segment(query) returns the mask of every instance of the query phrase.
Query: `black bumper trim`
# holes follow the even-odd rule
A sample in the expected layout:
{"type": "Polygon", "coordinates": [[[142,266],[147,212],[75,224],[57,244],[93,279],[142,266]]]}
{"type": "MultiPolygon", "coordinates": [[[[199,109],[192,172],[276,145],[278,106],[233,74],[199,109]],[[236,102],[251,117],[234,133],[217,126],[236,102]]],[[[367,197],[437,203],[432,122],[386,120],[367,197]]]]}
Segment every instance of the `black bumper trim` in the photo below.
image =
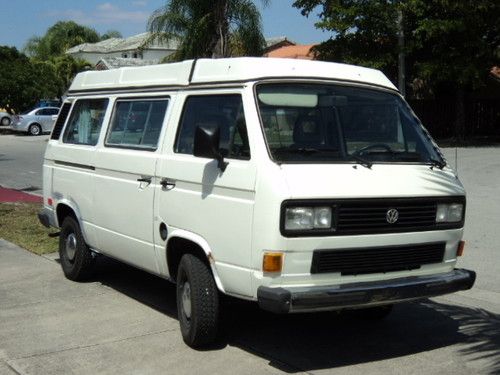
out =
{"type": "Polygon", "coordinates": [[[287,289],[282,287],[272,288],[262,286],[258,288],[257,294],[259,306],[265,310],[277,313],[304,312],[313,311],[332,310],[346,308],[369,306],[399,302],[442,295],[472,288],[477,274],[473,271],[462,269],[454,269],[453,271],[443,274],[423,276],[414,276],[396,279],[373,282],[369,282],[346,284],[324,287],[294,288],[287,289]]]}
{"type": "Polygon", "coordinates": [[[37,214],[39,220],[42,225],[48,228],[50,228],[50,219],[48,215],[43,211],[42,211],[37,214]]]}

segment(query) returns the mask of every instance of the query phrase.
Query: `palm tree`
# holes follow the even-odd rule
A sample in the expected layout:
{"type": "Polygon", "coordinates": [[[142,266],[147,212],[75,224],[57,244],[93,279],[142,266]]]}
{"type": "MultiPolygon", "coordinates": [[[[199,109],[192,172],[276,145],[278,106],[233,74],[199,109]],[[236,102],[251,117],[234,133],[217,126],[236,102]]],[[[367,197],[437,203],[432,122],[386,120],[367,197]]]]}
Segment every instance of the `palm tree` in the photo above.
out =
{"type": "Polygon", "coordinates": [[[24,49],[24,50],[29,56],[44,60],[57,56],[63,55],[67,49],[82,43],[94,43],[100,40],[98,33],[94,29],[80,25],[72,21],[59,21],[49,28],[43,37],[39,37],[35,36],[29,39],[24,49]]]}
{"type": "MultiPolygon", "coordinates": [[[[157,42],[176,40],[180,43],[176,52],[167,59],[171,61],[178,61],[191,58],[210,57],[226,57],[238,55],[257,56],[261,55],[265,44],[259,11],[253,1],[249,0],[169,0],[166,5],[154,12],[148,22],[148,30],[152,33],[146,44],[157,42]]],[[[262,0],[265,6],[270,0],[262,0]]]]}

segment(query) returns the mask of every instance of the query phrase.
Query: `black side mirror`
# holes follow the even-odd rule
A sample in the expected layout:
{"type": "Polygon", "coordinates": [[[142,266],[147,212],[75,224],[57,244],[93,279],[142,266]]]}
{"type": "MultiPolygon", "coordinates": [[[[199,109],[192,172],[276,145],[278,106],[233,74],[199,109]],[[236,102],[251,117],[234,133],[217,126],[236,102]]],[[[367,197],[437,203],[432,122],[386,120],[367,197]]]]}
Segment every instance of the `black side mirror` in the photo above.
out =
{"type": "Polygon", "coordinates": [[[220,129],[218,126],[212,127],[197,126],[195,132],[194,142],[193,149],[193,155],[197,157],[202,157],[207,158],[214,159],[218,161],[218,167],[223,173],[226,168],[228,163],[223,161],[223,157],[219,151],[220,133],[220,129]]]}

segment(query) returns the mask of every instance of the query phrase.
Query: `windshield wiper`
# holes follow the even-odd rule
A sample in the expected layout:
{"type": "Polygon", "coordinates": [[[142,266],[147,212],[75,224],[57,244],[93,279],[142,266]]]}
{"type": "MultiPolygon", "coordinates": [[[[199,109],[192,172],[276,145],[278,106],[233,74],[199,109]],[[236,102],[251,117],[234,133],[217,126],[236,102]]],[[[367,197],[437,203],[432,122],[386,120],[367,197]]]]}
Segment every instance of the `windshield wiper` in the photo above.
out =
{"type": "Polygon", "coordinates": [[[446,162],[442,160],[438,160],[430,158],[429,160],[428,158],[428,162],[432,164],[431,165],[432,167],[436,167],[440,169],[441,170],[443,170],[446,165],[446,162]]]}
{"type": "Polygon", "coordinates": [[[372,162],[366,159],[365,159],[354,153],[350,155],[350,157],[366,168],[371,169],[371,168],[373,164],[372,162]]]}
{"type": "Polygon", "coordinates": [[[330,153],[335,152],[333,153],[337,153],[340,151],[337,149],[326,149],[310,148],[306,147],[294,148],[286,148],[282,147],[284,148],[280,148],[273,150],[279,152],[295,153],[308,154],[319,153],[323,152],[330,153]]]}

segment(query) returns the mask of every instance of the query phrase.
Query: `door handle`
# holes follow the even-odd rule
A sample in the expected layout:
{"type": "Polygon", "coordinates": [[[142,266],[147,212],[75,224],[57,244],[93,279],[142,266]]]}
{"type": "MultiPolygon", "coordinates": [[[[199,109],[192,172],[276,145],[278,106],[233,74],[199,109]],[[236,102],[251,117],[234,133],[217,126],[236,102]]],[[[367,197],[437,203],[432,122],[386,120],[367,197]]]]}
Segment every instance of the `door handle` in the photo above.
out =
{"type": "Polygon", "coordinates": [[[141,176],[141,178],[138,178],[137,181],[142,183],[142,182],[146,183],[151,184],[152,180],[152,177],[150,176],[141,176]]]}
{"type": "Polygon", "coordinates": [[[172,189],[176,186],[175,182],[166,178],[162,178],[160,182],[160,186],[161,185],[163,189],[167,190],[171,190],[172,189]]]}

